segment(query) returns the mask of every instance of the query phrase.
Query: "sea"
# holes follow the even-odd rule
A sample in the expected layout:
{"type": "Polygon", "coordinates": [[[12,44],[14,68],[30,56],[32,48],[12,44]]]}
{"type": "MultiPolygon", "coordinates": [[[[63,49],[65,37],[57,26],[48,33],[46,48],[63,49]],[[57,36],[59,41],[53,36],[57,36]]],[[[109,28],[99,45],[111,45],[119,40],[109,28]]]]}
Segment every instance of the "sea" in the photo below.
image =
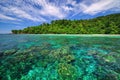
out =
{"type": "Polygon", "coordinates": [[[0,34],[0,80],[120,80],[120,35],[90,35],[92,34],[86,35],[78,35],[72,34],[74,35],[66,34],[0,34]]]}

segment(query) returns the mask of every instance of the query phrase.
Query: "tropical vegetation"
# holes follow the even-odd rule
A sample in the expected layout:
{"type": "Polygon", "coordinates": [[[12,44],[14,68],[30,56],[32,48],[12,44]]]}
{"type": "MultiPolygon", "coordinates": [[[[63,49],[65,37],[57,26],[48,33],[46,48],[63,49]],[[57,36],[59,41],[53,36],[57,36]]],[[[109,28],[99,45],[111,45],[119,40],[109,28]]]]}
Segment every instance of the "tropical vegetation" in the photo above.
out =
{"type": "Polygon", "coordinates": [[[37,26],[33,26],[25,28],[22,30],[12,30],[12,33],[17,34],[120,34],[120,13],[116,13],[118,14],[111,14],[106,16],[102,16],[95,18],[91,19],[79,20],[66,20],[64,19],[60,20],[56,20],[50,22],[52,23],[44,23],[40,25],[37,26]]]}

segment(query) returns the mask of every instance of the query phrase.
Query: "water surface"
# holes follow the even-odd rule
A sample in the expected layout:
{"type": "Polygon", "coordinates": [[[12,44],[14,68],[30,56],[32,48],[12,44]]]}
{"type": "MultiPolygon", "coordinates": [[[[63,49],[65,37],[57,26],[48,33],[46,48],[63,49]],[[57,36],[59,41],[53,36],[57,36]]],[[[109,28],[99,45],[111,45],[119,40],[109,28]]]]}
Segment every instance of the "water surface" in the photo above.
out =
{"type": "Polygon", "coordinates": [[[119,35],[115,36],[109,36],[79,35],[46,35],[26,34],[17,35],[11,34],[5,35],[0,35],[0,80],[120,80],[120,37],[119,35]]]}

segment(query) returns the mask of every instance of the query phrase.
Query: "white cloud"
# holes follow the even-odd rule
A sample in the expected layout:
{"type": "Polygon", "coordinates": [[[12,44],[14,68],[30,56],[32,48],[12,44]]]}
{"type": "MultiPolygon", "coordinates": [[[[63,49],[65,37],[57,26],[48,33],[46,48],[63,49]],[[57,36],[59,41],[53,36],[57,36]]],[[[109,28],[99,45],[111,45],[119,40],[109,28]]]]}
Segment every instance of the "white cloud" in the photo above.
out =
{"type": "Polygon", "coordinates": [[[11,21],[8,21],[0,20],[0,22],[5,23],[9,24],[7,23],[12,24],[22,24],[19,22],[15,22],[16,20],[14,22],[10,20],[11,21]]]}
{"type": "Polygon", "coordinates": [[[69,17],[71,18],[77,15],[83,15],[83,12],[85,14],[94,15],[98,13],[109,11],[116,12],[120,12],[120,0],[83,0],[83,1],[79,3],[71,2],[71,4],[74,4],[73,12],[72,16],[69,17]]]}
{"type": "Polygon", "coordinates": [[[70,17],[74,17],[76,15],[80,15],[84,13],[85,14],[94,15],[98,13],[108,11],[106,10],[116,11],[120,11],[120,0],[83,0],[80,2],[78,4],[76,0],[51,0],[55,2],[50,2],[50,0],[13,0],[15,1],[11,0],[2,0],[1,2],[0,0],[0,4],[4,4],[4,6],[2,5],[0,5],[0,14],[1,12],[0,18],[7,20],[23,20],[25,19],[37,22],[42,22],[54,19],[61,19],[70,17]],[[68,6],[69,5],[71,6],[68,6]]]}
{"type": "Polygon", "coordinates": [[[38,19],[40,18],[32,17],[33,16],[24,11],[16,7],[11,7],[10,9],[17,17],[24,18],[34,21],[44,21],[44,19],[42,18],[38,19]]]}
{"type": "Polygon", "coordinates": [[[19,18],[20,20],[20,18],[23,19],[23,18],[34,21],[45,21],[45,19],[43,19],[43,18],[39,16],[40,17],[34,17],[36,16],[29,14],[31,13],[26,11],[28,10],[22,10],[22,8],[18,7],[11,6],[7,7],[2,7],[4,11],[4,14],[8,14],[9,12],[9,15],[14,15],[14,16],[19,18]],[[5,13],[6,12],[8,13],[5,13]]]}
{"type": "Polygon", "coordinates": [[[57,18],[61,18],[60,19],[65,17],[65,13],[64,15],[63,12],[57,7],[51,5],[47,5],[43,7],[43,8],[40,12],[42,15],[47,16],[51,16],[52,18],[52,16],[57,18]]]}
{"type": "MultiPolygon", "coordinates": [[[[10,5],[11,3],[11,1],[7,3],[6,4],[5,6],[1,6],[0,4],[0,7],[1,11],[0,12],[4,14],[14,16],[12,17],[17,17],[17,20],[22,21],[20,20],[27,19],[33,21],[42,22],[46,21],[46,20],[37,14],[38,15],[33,14],[32,15],[30,10],[29,12],[29,6],[25,5],[25,2],[23,1],[14,1],[16,2],[12,4],[14,5],[10,5]],[[21,5],[21,6],[20,7],[20,5],[21,5]]],[[[2,4],[6,3],[5,2],[4,0],[2,4]]],[[[32,11],[34,12],[34,8],[35,9],[34,7],[32,11]]],[[[4,19],[6,19],[5,17],[4,19]]],[[[6,0],[6,2],[7,2],[7,1],[6,0]]]]}
{"type": "Polygon", "coordinates": [[[56,5],[56,3],[52,2],[51,3],[47,0],[33,0],[31,1],[35,4],[39,4],[37,5],[41,6],[41,10],[40,10],[37,12],[44,16],[56,17],[57,18],[62,19],[60,18],[65,18],[66,14],[64,14],[64,13],[61,8],[61,7],[56,5]]]}
{"type": "Polygon", "coordinates": [[[111,9],[115,8],[113,9],[118,8],[120,8],[120,5],[117,4],[120,4],[120,1],[118,0],[97,0],[99,1],[96,0],[96,1],[92,3],[92,4],[88,6],[83,3],[81,4],[84,5],[83,13],[89,14],[92,15],[97,14],[97,13],[111,9]]]}
{"type": "Polygon", "coordinates": [[[61,7],[66,11],[72,11],[74,9],[72,7],[64,6],[61,7]]]}
{"type": "Polygon", "coordinates": [[[13,18],[9,16],[3,15],[5,14],[0,14],[0,19],[5,20],[3,19],[10,20],[18,20],[15,18],[13,18]]]}

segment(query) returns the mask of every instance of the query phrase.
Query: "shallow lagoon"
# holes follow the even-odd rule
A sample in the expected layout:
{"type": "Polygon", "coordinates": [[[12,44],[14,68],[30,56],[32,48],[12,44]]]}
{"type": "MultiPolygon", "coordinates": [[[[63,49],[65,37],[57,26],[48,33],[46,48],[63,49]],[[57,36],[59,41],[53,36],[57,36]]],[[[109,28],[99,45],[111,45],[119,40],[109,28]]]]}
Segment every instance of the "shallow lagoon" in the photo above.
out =
{"type": "Polygon", "coordinates": [[[118,35],[110,35],[112,36],[106,35],[108,36],[100,35],[47,35],[25,34],[17,35],[11,34],[7,34],[5,35],[0,35],[0,80],[120,80],[120,36],[118,35]]]}

